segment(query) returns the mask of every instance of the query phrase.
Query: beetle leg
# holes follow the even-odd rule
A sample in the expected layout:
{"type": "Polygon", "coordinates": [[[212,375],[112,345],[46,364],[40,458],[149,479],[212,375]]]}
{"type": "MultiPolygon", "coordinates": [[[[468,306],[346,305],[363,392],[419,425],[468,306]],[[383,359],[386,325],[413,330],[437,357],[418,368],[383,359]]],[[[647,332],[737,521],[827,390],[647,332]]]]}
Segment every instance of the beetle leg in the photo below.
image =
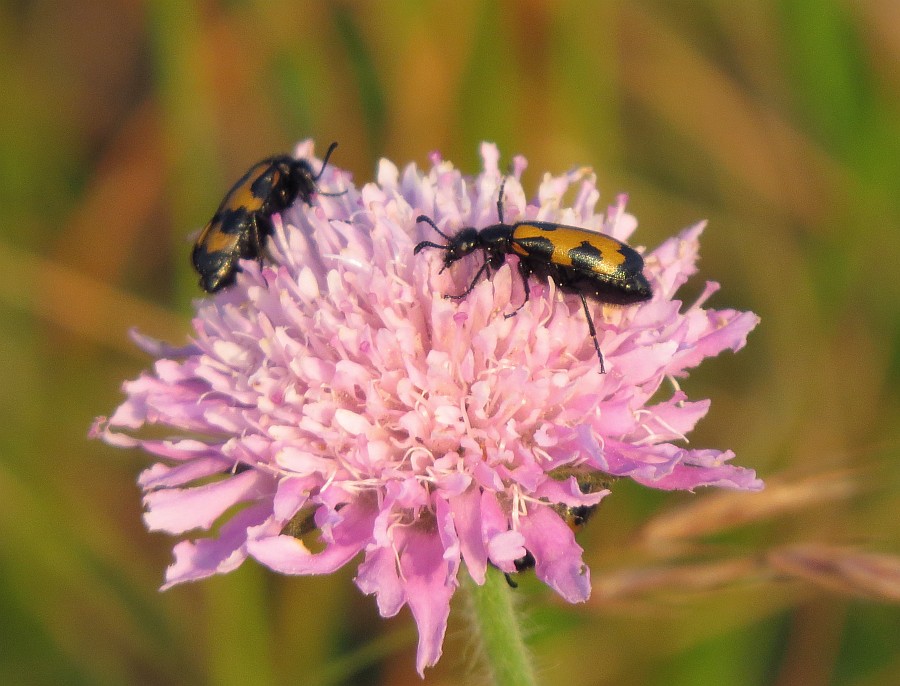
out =
{"type": "Polygon", "coordinates": [[[522,280],[524,291],[524,298],[522,303],[512,312],[503,315],[507,319],[519,314],[518,313],[530,299],[530,292],[529,277],[531,274],[531,270],[526,266],[524,262],[520,259],[518,266],[518,270],[522,280]]]}
{"type": "Polygon", "coordinates": [[[604,357],[600,349],[597,338],[596,331],[584,294],[580,293],[580,295],[590,332],[600,363],[600,373],[605,374],[606,372],[605,368],[604,357]]]}
{"type": "Polygon", "coordinates": [[[465,291],[459,294],[445,294],[443,297],[447,299],[462,299],[469,295],[476,285],[486,270],[488,270],[490,262],[487,258],[484,263],[478,271],[473,279],[465,291]]]}
{"type": "Polygon", "coordinates": [[[264,245],[264,237],[272,233],[272,229],[271,220],[264,216],[256,215],[250,219],[250,224],[248,253],[255,258],[259,266],[260,272],[262,271],[266,249],[264,245]]]}

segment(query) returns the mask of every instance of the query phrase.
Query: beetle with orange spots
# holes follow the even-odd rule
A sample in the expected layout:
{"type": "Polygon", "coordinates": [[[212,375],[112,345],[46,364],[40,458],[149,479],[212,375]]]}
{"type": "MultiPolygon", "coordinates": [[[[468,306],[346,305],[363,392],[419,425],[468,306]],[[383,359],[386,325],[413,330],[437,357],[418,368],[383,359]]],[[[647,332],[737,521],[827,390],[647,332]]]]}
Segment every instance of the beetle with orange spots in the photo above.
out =
{"type": "Polygon", "coordinates": [[[488,278],[505,263],[506,255],[516,255],[525,295],[523,303],[506,317],[514,316],[530,298],[529,277],[533,275],[545,280],[551,279],[562,292],[577,294],[582,302],[589,329],[599,360],[601,373],[605,373],[605,364],[586,298],[614,305],[629,305],[648,300],[652,297],[652,288],[642,272],[644,264],[642,256],[628,245],[610,236],[582,228],[541,221],[523,221],[508,225],[503,219],[503,181],[497,203],[499,223],[483,228],[465,227],[452,236],[447,235],[427,215],[420,215],[416,222],[426,222],[448,242],[444,245],[424,240],[415,246],[414,255],[426,248],[445,250],[442,271],[469,254],[481,249],[485,261],[463,293],[443,296],[454,299],[466,298],[483,275],[488,278]]]}
{"type": "MultiPolygon", "coordinates": [[[[551,472],[551,476],[558,481],[563,481],[569,478],[574,478],[579,490],[583,494],[597,494],[603,492],[608,493],[611,486],[618,478],[599,471],[585,470],[578,468],[561,468],[551,472]]],[[[597,510],[599,504],[581,505],[567,505],[560,502],[550,506],[569,527],[574,534],[578,534],[597,510]]],[[[525,555],[513,562],[517,573],[525,572],[535,567],[536,560],[530,551],[526,550],[525,555]]],[[[511,574],[505,573],[506,581],[513,588],[519,587],[511,574]]]]}
{"type": "Polygon", "coordinates": [[[315,176],[308,160],[282,155],[266,158],[252,166],[231,188],[210,221],[200,233],[192,250],[192,264],[200,276],[199,285],[207,292],[214,293],[234,283],[241,259],[262,260],[266,240],[273,231],[271,215],[285,211],[297,198],[309,205],[315,193],[319,192],[317,184],[337,143],[332,143],[325,155],[320,173],[315,176]]]}

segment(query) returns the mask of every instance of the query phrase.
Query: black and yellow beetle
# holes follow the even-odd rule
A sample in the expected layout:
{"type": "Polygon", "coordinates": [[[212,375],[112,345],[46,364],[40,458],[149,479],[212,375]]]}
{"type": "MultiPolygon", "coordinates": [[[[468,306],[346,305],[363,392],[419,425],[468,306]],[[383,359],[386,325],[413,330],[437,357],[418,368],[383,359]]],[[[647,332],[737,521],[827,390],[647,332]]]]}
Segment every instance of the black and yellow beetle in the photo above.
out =
{"type": "Polygon", "coordinates": [[[448,242],[443,245],[424,240],[415,246],[414,255],[426,248],[445,250],[442,271],[457,261],[477,250],[482,250],[485,260],[468,287],[462,293],[443,297],[455,299],[465,298],[473,289],[481,277],[499,269],[504,263],[507,255],[516,255],[525,295],[523,303],[506,317],[514,316],[530,298],[529,277],[533,274],[540,278],[553,280],[561,291],[580,295],[591,336],[600,362],[600,372],[605,374],[605,365],[586,298],[609,304],[627,305],[649,300],[652,296],[652,288],[642,272],[644,264],[642,256],[628,245],[612,237],[581,228],[543,221],[528,221],[506,224],[503,219],[503,198],[504,178],[497,203],[499,223],[483,228],[465,227],[451,237],[441,231],[432,219],[421,214],[416,221],[429,223],[448,242]]]}
{"type": "MultiPolygon", "coordinates": [[[[609,489],[618,478],[598,471],[586,471],[576,468],[560,468],[550,473],[555,480],[563,481],[570,477],[574,477],[581,493],[586,494],[592,494],[609,489]]],[[[576,535],[581,530],[596,511],[599,504],[572,506],[558,503],[551,506],[554,510],[576,535]]],[[[514,561],[516,572],[520,573],[534,568],[536,561],[531,552],[527,550],[525,555],[514,561]]],[[[511,587],[516,588],[517,584],[509,573],[505,574],[507,582],[511,587]]]]}
{"type": "Polygon", "coordinates": [[[309,161],[285,155],[279,155],[264,159],[252,166],[228,192],[211,220],[200,233],[192,250],[192,264],[200,276],[199,284],[206,292],[213,293],[232,284],[238,271],[240,258],[262,260],[266,240],[273,230],[271,215],[285,210],[298,198],[309,205],[313,195],[319,191],[317,184],[337,143],[332,143],[325,155],[320,173],[315,176],[309,161]]]}

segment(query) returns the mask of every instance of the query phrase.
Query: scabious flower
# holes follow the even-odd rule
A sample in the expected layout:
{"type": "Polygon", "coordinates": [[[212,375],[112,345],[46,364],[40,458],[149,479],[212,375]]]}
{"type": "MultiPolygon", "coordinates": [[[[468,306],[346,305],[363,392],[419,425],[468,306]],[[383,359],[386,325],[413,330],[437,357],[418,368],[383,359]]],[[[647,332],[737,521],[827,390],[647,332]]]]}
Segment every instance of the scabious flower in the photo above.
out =
{"type": "MultiPolygon", "coordinates": [[[[678,445],[709,408],[709,400],[691,402],[672,380],[724,349],[739,350],[759,319],[752,313],[702,307],[718,285],[711,282],[692,305],[674,299],[678,288],[695,272],[701,223],[645,253],[645,274],[655,291],[652,300],[623,308],[590,303],[609,373],[601,375],[579,298],[533,278],[530,299],[515,317],[504,318],[525,296],[513,258],[459,302],[442,296],[463,291],[481,265],[480,252],[441,272],[438,250],[412,254],[417,241],[437,238],[416,216],[427,213],[445,232],[495,223],[501,174],[496,147],[483,144],[484,172],[471,179],[435,154],[429,170],[380,161],[376,182],[356,189],[346,174],[329,166],[319,185],[347,193],[297,204],[275,219],[266,265],[246,261],[234,287],[197,302],[192,343],[178,349],[135,335],[136,343],[157,359],[152,370],[123,385],[127,398],[110,418],[98,418],[91,433],[116,446],[139,446],[161,459],[141,475],[148,528],[188,538],[176,544],[163,588],[233,570],[249,556],[283,574],[324,574],[360,558],[355,584],[376,598],[381,615],[388,617],[408,605],[419,627],[418,671],[438,660],[461,564],[476,583],[483,584],[488,563],[510,574],[528,551],[536,575],[570,603],[587,600],[590,575],[565,518],[565,508],[596,505],[610,491],[580,487],[577,474],[586,472],[628,478],[652,488],[690,490],[702,485],[755,491],[763,486],[752,471],[729,465],[733,453],[678,445]],[[165,441],[140,435],[147,426],[164,427],[174,435],[165,441]],[[305,543],[311,530],[320,537],[316,547],[305,543]]],[[[536,199],[528,203],[518,180],[526,161],[517,157],[505,187],[505,220],[537,219],[584,227],[628,241],[637,225],[620,195],[604,214],[594,212],[599,195],[589,169],[543,178],[536,199]],[[564,194],[573,188],[574,204],[564,206],[564,194]]],[[[299,145],[297,156],[311,157],[312,143],[299,145]]]]}

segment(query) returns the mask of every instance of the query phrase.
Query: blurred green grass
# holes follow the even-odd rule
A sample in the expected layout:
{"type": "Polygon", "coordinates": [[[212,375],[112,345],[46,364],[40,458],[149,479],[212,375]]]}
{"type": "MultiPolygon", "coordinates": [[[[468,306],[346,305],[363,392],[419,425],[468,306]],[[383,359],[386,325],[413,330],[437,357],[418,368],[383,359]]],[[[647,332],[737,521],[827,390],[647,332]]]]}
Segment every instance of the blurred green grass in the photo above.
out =
{"type": "MultiPolygon", "coordinates": [[[[895,265],[900,249],[900,10],[889,0],[732,3],[722,2],[326,3],[37,0],[0,5],[0,208],[0,418],[0,617],[0,684],[419,683],[413,669],[414,634],[408,613],[385,622],[352,585],[352,568],[325,579],[279,578],[248,562],[238,573],[158,594],[173,540],[144,531],[135,477],[147,459],[85,440],[91,419],[117,405],[120,385],[148,364],[125,337],[129,326],[179,343],[185,337],[196,283],[188,265],[189,234],[206,222],[227,185],[257,159],[306,137],[341,143],[334,162],[369,180],[379,157],[424,163],[433,148],[475,174],[480,140],[496,140],[505,156],[527,155],[526,187],[535,188],[541,173],[588,163],[596,168],[607,201],[624,190],[641,224],[636,242],[651,246],[701,217],[710,219],[694,293],[705,278],[724,283],[713,304],[755,310],[764,320],[745,351],[706,363],[685,385],[691,396],[713,398],[712,412],[691,438],[695,446],[729,447],[774,484],[768,494],[727,496],[723,512],[774,505],[707,535],[648,541],[646,521],[662,522],[713,497],[618,488],[582,535],[598,592],[588,608],[566,608],[538,584],[523,580],[521,591],[544,684],[892,684],[900,682],[900,614],[893,605],[852,597],[758,560],[795,542],[846,545],[873,552],[900,553],[900,405],[900,272],[895,265]],[[635,589],[636,572],[698,564],[679,584],[635,589]],[[724,583],[690,586],[720,560],[745,561],[742,574],[718,568],[724,583]]],[[[443,659],[427,683],[474,683],[465,629],[454,612],[443,659]]]]}

